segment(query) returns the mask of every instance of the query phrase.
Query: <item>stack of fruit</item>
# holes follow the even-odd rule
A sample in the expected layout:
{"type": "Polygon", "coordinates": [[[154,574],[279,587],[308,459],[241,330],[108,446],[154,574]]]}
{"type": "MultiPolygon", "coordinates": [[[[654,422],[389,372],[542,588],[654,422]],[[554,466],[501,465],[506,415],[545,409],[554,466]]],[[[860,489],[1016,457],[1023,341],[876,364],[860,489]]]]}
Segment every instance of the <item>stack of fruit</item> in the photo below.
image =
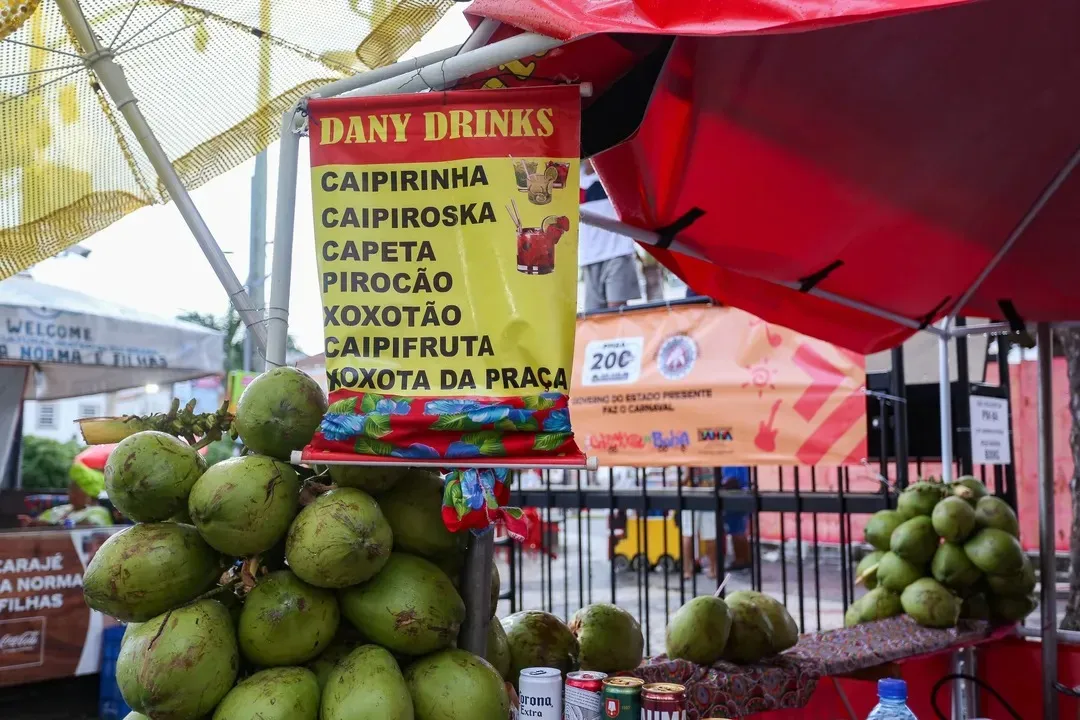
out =
{"type": "MultiPolygon", "coordinates": [[[[134,717],[156,720],[343,720],[365,716],[396,720],[506,720],[510,699],[504,680],[520,663],[498,622],[490,624],[489,655],[496,665],[455,647],[466,609],[459,587],[466,538],[448,532],[441,519],[442,483],[437,473],[415,469],[334,466],[323,474],[288,464],[291,452],[309,443],[326,410],[326,398],[314,380],[294,369],[278,368],[255,379],[242,395],[232,424],[247,452],[208,468],[192,445],[170,434],[145,429],[128,437],[111,453],[106,472],[107,491],[114,505],[137,524],[114,535],[94,556],[83,579],[88,605],[129,624],[117,664],[117,680],[134,717]]],[[[564,625],[569,641],[576,663],[578,642],[564,625]]],[[[491,586],[493,615],[499,580],[495,573],[491,586]]],[[[512,629],[520,646],[529,633],[512,629]]]]}
{"type": "Polygon", "coordinates": [[[770,596],[754,591],[743,590],[732,593],[725,598],[706,596],[694,598],[681,607],[670,620],[666,630],[666,648],[670,659],[683,659],[708,666],[721,659],[738,664],[753,664],[793,647],[798,642],[799,628],[784,606],[770,596]]]}
{"type": "Polygon", "coordinates": [[[867,522],[866,541],[875,548],[856,568],[857,580],[870,590],[849,607],[844,624],[850,626],[906,613],[922,626],[941,628],[955,627],[959,619],[976,619],[1007,623],[1023,620],[1037,606],[1033,593],[1036,583],[1034,567],[1018,541],[1018,519],[1007,503],[988,494],[984,485],[975,478],[967,475],[948,485],[930,480],[917,482],[898,496],[897,509],[879,511],[867,522]]]}

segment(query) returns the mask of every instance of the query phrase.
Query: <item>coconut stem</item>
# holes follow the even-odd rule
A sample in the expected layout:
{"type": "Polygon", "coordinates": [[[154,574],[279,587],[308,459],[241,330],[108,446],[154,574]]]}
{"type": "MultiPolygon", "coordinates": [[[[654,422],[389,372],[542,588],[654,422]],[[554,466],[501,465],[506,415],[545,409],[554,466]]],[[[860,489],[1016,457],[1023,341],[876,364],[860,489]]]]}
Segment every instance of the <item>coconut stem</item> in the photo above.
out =
{"type": "Polygon", "coordinates": [[[865,580],[872,576],[876,574],[879,566],[879,563],[873,565],[869,567],[862,573],[856,578],[855,583],[860,585],[864,584],[865,580]]]}
{"type": "Polygon", "coordinates": [[[225,433],[232,431],[233,416],[229,414],[227,401],[214,413],[194,414],[195,400],[190,401],[181,411],[178,399],[174,398],[168,413],[145,416],[131,416],[96,418],[89,418],[78,421],[85,442],[90,445],[117,443],[138,432],[149,430],[164,432],[186,440],[197,449],[223,437],[225,433]]]}

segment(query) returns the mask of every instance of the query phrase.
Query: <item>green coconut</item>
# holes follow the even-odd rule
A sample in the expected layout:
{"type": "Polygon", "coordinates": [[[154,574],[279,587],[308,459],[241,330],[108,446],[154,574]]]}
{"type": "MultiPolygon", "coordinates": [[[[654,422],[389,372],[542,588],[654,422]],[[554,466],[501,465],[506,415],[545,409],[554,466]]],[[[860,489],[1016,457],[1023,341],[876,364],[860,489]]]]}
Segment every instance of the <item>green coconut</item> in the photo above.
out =
{"type": "Polygon", "coordinates": [[[320,495],[300,512],[290,528],[286,539],[286,555],[290,568],[304,581],[320,587],[343,588],[369,580],[387,564],[393,544],[393,534],[377,503],[368,493],[352,488],[340,488],[320,495]]]}
{"type": "Polygon", "coordinates": [[[346,465],[331,465],[328,470],[332,482],[340,487],[349,487],[362,490],[370,494],[375,495],[388,491],[402,478],[410,472],[409,468],[402,466],[368,466],[346,465]]]}
{"type": "Polygon", "coordinates": [[[229,692],[214,711],[213,720],[318,720],[321,690],[314,674],[309,670],[297,667],[277,667],[257,672],[239,683],[229,692]]]}
{"type": "Polygon", "coordinates": [[[209,714],[233,686],[238,673],[239,657],[235,636],[227,609],[215,600],[202,600],[164,613],[135,628],[130,639],[122,645],[116,664],[117,683],[124,699],[131,709],[157,720],[193,720],[209,714]]]}
{"type": "Polygon", "coordinates": [[[941,545],[936,552],[931,564],[931,571],[934,578],[948,588],[958,591],[963,591],[974,585],[981,577],[980,571],[969,559],[962,546],[948,542],[941,545]]]}
{"type": "Polygon", "coordinates": [[[261,579],[247,595],[238,625],[240,649],[246,659],[258,666],[280,666],[301,664],[313,659],[333,641],[340,618],[337,600],[332,592],[306,584],[287,569],[272,573],[261,579]]]}
{"type": "Polygon", "coordinates": [[[731,610],[724,599],[709,595],[693,598],[677,610],[668,623],[665,634],[666,650],[668,657],[672,659],[682,659],[702,665],[710,665],[721,657],[731,632],[732,618],[731,610]]]}
{"type": "Polygon", "coordinates": [[[247,386],[239,399],[233,425],[244,445],[253,452],[286,461],[290,460],[292,451],[300,450],[311,441],[327,410],[327,400],[319,384],[304,372],[292,367],[279,367],[260,374],[247,386]]]}
{"type": "Polygon", "coordinates": [[[111,452],[104,469],[105,487],[111,502],[125,516],[137,522],[155,522],[167,520],[186,509],[188,495],[192,487],[206,469],[206,462],[191,445],[169,434],[155,431],[142,431],[123,439],[111,452]]]}
{"type": "Polygon", "coordinates": [[[966,501],[973,509],[980,499],[987,496],[988,492],[984,484],[972,475],[966,475],[960,477],[949,486],[949,491],[952,495],[966,501]]]}
{"type": "Polygon", "coordinates": [[[894,553],[888,552],[883,555],[878,565],[877,575],[878,585],[895,593],[901,593],[906,587],[924,575],[920,568],[908,562],[894,553]]]}
{"type": "Polygon", "coordinates": [[[848,628],[856,626],[863,623],[861,612],[861,598],[851,604],[845,613],[844,620],[844,627],[848,628]]]}
{"type": "Polygon", "coordinates": [[[899,495],[897,503],[897,509],[900,514],[909,519],[918,516],[930,516],[935,506],[945,495],[946,489],[941,483],[925,481],[920,481],[910,486],[899,495]]]}
{"type": "Polygon", "coordinates": [[[873,514],[868,521],[864,530],[866,542],[879,551],[888,551],[890,546],[890,539],[894,530],[907,519],[900,513],[894,510],[881,510],[873,514]]]}
{"type": "Polygon", "coordinates": [[[977,593],[963,599],[961,606],[959,618],[969,620],[988,620],[990,617],[990,604],[985,594],[977,593]]]}
{"type": "Polygon", "coordinates": [[[799,637],[799,628],[785,606],[774,598],[766,594],[751,590],[742,590],[733,592],[726,597],[726,601],[729,606],[745,603],[757,605],[768,617],[772,626],[772,654],[778,654],[796,645],[799,637]]]}
{"type": "Polygon", "coordinates": [[[209,544],[224,554],[237,557],[249,556],[270,550],[284,537],[298,511],[300,486],[296,473],[290,465],[262,455],[248,455],[228,459],[214,465],[195,483],[189,498],[188,511],[196,527],[209,544]]]}
{"type": "Polygon", "coordinates": [[[423,655],[449,646],[456,638],[465,616],[465,605],[449,578],[434,564],[418,556],[394,552],[380,572],[368,582],[343,590],[340,595],[341,607],[346,618],[371,641],[402,655],[414,656],[423,655]]]}
{"type": "MultiPolygon", "coordinates": [[[[464,650],[448,649],[419,660],[412,664],[405,673],[405,681],[411,695],[416,720],[504,720],[509,716],[510,702],[503,678],[490,663],[464,650]]],[[[521,717],[526,717],[524,706],[521,717]]]]}
{"type": "Polygon", "coordinates": [[[1025,554],[1016,537],[1004,531],[993,528],[986,528],[979,531],[964,544],[965,552],[974,565],[987,575],[1010,575],[1023,570],[1025,554]]]}
{"type": "Polygon", "coordinates": [[[132,711],[125,716],[123,720],[150,720],[146,716],[136,712],[132,711]]]}
{"type": "Polygon", "coordinates": [[[415,716],[408,687],[397,663],[389,651],[376,645],[362,645],[351,652],[331,671],[323,692],[320,720],[357,720],[364,718],[383,720],[414,720],[415,716]]]}
{"type": "MultiPolygon", "coordinates": [[[[455,587],[460,593],[460,583],[464,565],[465,547],[463,542],[460,549],[451,553],[431,560],[444,571],[451,580],[455,587]]],[[[493,561],[492,566],[490,584],[490,615],[493,619],[497,614],[501,591],[501,574],[497,564],[493,561]]]]}
{"type": "Polygon", "coordinates": [[[741,603],[736,605],[729,605],[732,619],[731,628],[722,656],[726,660],[739,664],[753,664],[774,654],[772,649],[775,643],[773,638],[774,630],[767,614],[758,604],[741,603]]]}
{"type": "Polygon", "coordinates": [[[864,556],[857,566],[856,571],[857,582],[861,582],[869,591],[878,586],[878,579],[877,574],[880,561],[886,553],[878,550],[864,556]]]}
{"type": "Polygon", "coordinates": [[[193,599],[215,586],[222,571],[221,556],[205,542],[194,527],[175,523],[149,523],[136,525],[114,534],[104,543],[91,560],[83,578],[84,595],[88,606],[124,622],[143,622],[193,599]]]}
{"type": "Polygon", "coordinates": [[[441,514],[444,490],[442,481],[437,473],[413,468],[396,485],[378,498],[379,506],[392,530],[395,549],[434,560],[459,550],[462,541],[458,535],[447,530],[441,514]]]}
{"type": "MultiPolygon", "coordinates": [[[[338,664],[354,650],[361,645],[366,644],[362,640],[355,641],[343,638],[339,631],[338,637],[315,658],[304,665],[315,674],[320,688],[324,688],[331,673],[338,664]]],[[[346,623],[343,627],[352,627],[346,623]]]]}
{"type": "Polygon", "coordinates": [[[994,528],[1005,532],[1019,538],[1019,524],[1017,516],[1013,509],[1002,499],[990,495],[979,499],[975,507],[976,527],[981,528],[994,528]]]}
{"type": "Polygon", "coordinates": [[[990,615],[992,620],[1002,623],[1013,623],[1022,621],[1037,608],[1038,602],[1033,595],[1018,597],[991,596],[990,601],[990,615]]]}
{"type": "Polygon", "coordinates": [[[987,576],[987,583],[992,593],[998,596],[1007,597],[1022,597],[1032,593],[1036,585],[1036,576],[1034,566],[1025,554],[1022,568],[1018,571],[1009,575],[1001,576],[991,575],[987,576]]]}
{"type": "Polygon", "coordinates": [[[489,622],[489,629],[485,657],[504,679],[509,680],[512,663],[509,645],[505,631],[500,621],[489,622]]]}
{"type": "Polygon", "coordinates": [[[931,516],[933,529],[941,538],[951,543],[962,543],[976,527],[975,510],[970,503],[959,497],[954,496],[946,498],[936,505],[931,516]]]}
{"type": "Polygon", "coordinates": [[[581,669],[611,674],[635,669],[641,664],[644,640],[639,623],[629,612],[615,605],[604,603],[596,603],[580,609],[574,614],[568,626],[579,642],[579,664],[581,669]]]}
{"type": "Polygon", "coordinates": [[[901,602],[904,612],[922,626],[936,628],[950,628],[956,626],[962,602],[943,585],[932,578],[921,578],[907,587],[901,595],[901,602]]]}
{"type": "Polygon", "coordinates": [[[893,533],[890,544],[890,551],[917,567],[925,567],[931,560],[939,544],[939,539],[935,531],[930,517],[926,515],[918,515],[901,524],[893,533]]]}
{"type": "Polygon", "coordinates": [[[860,617],[860,622],[872,622],[897,616],[903,612],[900,596],[882,587],[879,587],[869,592],[858,601],[860,617]]]}
{"type": "Polygon", "coordinates": [[[564,673],[577,669],[580,649],[577,640],[567,626],[555,616],[546,612],[533,610],[516,613],[502,620],[511,654],[511,664],[510,681],[516,686],[522,669],[530,667],[549,667],[558,669],[564,673]]]}

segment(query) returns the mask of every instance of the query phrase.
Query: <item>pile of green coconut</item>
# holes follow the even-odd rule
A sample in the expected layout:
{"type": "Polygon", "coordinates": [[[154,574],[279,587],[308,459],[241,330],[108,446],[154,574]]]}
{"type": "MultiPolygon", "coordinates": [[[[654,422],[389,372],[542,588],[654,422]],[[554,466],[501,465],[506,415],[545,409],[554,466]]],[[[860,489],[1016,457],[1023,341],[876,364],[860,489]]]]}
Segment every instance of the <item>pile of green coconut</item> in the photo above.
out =
{"type": "MultiPolygon", "coordinates": [[[[87,605],[127,624],[116,670],[121,693],[133,711],[128,720],[349,720],[368,717],[395,720],[507,720],[514,680],[522,668],[536,665],[615,672],[640,665],[643,639],[635,619],[617,606],[597,605],[582,609],[568,626],[549,613],[526,612],[490,624],[485,658],[456,647],[466,610],[461,584],[467,535],[448,532],[441,519],[443,486],[439,474],[423,469],[347,466],[312,468],[289,465],[290,454],[310,442],[328,406],[319,384],[298,370],[280,367],[255,378],[241,397],[230,427],[244,444],[241,455],[208,467],[192,442],[189,417],[187,440],[167,432],[143,429],[123,439],[111,454],[105,472],[110,502],[136,524],[112,536],[95,555],[84,576],[87,605]]],[[[494,569],[489,590],[492,618],[498,602],[499,577],[494,569]]],[[[184,423],[157,418],[164,429],[184,423]]],[[[128,417],[125,427],[147,427],[128,417]]]]}
{"type": "Polygon", "coordinates": [[[753,664],[774,656],[796,645],[799,637],[799,628],[784,605],[766,594],[750,590],[739,590],[723,598],[718,595],[696,597],[684,604],[672,617],[666,629],[666,650],[669,658],[686,660],[703,665],[711,665],[720,659],[740,665],[753,664]]]}
{"type": "Polygon", "coordinates": [[[863,558],[856,569],[857,581],[869,590],[849,607],[845,619],[846,627],[906,614],[923,626],[937,628],[953,628],[961,619],[987,620],[1002,624],[1020,622],[1037,607],[1034,590],[1037,580],[1032,563],[1020,545],[1018,518],[1008,503],[989,494],[985,486],[973,476],[964,476],[949,485],[930,479],[913,484],[899,495],[896,510],[882,510],[873,515],[865,527],[865,540],[875,550],[863,558]]]}

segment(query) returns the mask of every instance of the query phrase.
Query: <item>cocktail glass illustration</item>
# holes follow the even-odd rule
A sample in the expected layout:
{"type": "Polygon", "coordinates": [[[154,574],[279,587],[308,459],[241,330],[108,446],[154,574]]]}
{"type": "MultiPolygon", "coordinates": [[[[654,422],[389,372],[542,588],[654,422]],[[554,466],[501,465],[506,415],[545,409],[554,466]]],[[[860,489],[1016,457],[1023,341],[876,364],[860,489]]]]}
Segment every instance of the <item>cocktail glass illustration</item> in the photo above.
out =
{"type": "Polygon", "coordinates": [[[561,236],[570,229],[569,219],[564,216],[549,216],[544,219],[540,227],[523,227],[516,212],[516,206],[507,208],[515,224],[517,232],[517,268],[520,273],[531,275],[541,275],[553,273],[555,266],[555,252],[557,244],[561,236]]]}
{"type": "Polygon", "coordinates": [[[547,161],[547,169],[555,168],[556,176],[553,183],[553,189],[561,189],[566,187],[567,178],[569,174],[570,164],[566,162],[547,161]]]}
{"type": "Polygon", "coordinates": [[[525,191],[531,204],[544,205],[550,203],[552,199],[552,192],[559,177],[559,170],[556,163],[549,163],[540,171],[538,161],[515,160],[514,163],[516,184],[519,191],[525,191]]]}

